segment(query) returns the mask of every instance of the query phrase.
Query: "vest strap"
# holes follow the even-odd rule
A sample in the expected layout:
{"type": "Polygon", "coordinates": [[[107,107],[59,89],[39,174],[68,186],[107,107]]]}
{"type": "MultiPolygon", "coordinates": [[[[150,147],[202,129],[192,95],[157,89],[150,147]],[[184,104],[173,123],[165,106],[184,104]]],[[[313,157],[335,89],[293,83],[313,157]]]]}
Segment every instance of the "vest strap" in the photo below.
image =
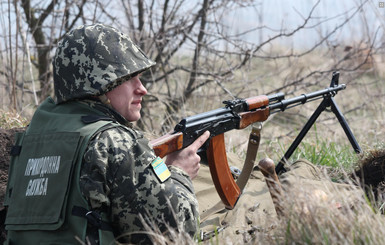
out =
{"type": "Polygon", "coordinates": [[[77,206],[73,206],[72,211],[72,215],[82,217],[87,219],[88,223],[94,226],[99,229],[103,230],[110,231],[112,232],[113,230],[109,223],[106,222],[102,220],[102,217],[99,212],[95,211],[91,211],[83,207],[77,206]]]}
{"type": "Polygon", "coordinates": [[[20,155],[21,149],[22,148],[21,145],[15,145],[13,146],[12,147],[10,153],[11,156],[16,156],[20,155]]]}
{"type": "Polygon", "coordinates": [[[110,117],[99,115],[85,115],[87,116],[82,116],[81,119],[83,123],[88,124],[94,123],[100,121],[115,121],[110,117]]]}

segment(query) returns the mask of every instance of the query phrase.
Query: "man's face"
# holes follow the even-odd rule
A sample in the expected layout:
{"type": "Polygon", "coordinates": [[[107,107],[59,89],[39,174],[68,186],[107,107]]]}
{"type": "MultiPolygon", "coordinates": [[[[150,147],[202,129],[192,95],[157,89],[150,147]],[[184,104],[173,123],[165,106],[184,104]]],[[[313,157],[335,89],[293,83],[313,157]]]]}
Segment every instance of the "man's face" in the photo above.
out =
{"type": "Polygon", "coordinates": [[[111,106],[130,122],[139,120],[141,116],[140,112],[141,108],[142,97],[147,94],[147,90],[142,84],[139,78],[140,75],[132,78],[126,81],[109,92],[106,93],[107,98],[110,100],[111,106]]]}

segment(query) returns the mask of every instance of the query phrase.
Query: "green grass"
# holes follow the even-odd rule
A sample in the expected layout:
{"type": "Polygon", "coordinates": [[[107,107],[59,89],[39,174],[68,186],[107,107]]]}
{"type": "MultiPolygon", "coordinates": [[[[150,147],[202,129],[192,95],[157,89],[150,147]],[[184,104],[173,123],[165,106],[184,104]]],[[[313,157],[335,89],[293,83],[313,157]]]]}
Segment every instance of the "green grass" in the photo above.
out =
{"type": "MultiPolygon", "coordinates": [[[[299,145],[288,160],[292,163],[300,159],[305,159],[316,165],[324,167],[332,172],[351,173],[356,168],[359,157],[355,152],[352,146],[347,142],[344,143],[331,141],[328,137],[324,137],[317,132],[317,127],[315,124],[312,132],[312,136],[306,136],[299,145]]],[[[268,142],[268,147],[274,151],[267,153],[274,156],[275,160],[279,161],[288,149],[294,139],[289,142],[277,140],[268,142]]]]}
{"type": "Polygon", "coordinates": [[[352,167],[354,167],[354,163],[358,161],[358,157],[350,145],[341,145],[334,142],[330,142],[326,139],[324,140],[318,140],[314,142],[303,142],[296,150],[291,158],[292,162],[299,159],[306,159],[315,164],[328,167],[338,168],[342,168],[346,170],[351,170],[352,167]]]}

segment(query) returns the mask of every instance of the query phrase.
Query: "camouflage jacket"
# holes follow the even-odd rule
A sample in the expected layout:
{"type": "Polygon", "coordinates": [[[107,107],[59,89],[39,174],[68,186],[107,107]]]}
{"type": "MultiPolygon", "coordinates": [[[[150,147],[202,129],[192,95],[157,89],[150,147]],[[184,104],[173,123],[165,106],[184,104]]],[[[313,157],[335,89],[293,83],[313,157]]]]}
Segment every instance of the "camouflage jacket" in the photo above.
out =
{"type": "Polygon", "coordinates": [[[93,136],[84,155],[83,164],[81,171],[80,184],[81,191],[88,201],[93,209],[104,211],[108,213],[116,237],[119,237],[119,241],[136,243],[143,242],[148,243],[152,233],[159,234],[171,229],[188,232],[192,236],[196,233],[199,218],[198,205],[191,180],[185,172],[173,166],[169,167],[172,176],[162,183],[158,178],[153,169],[151,164],[156,157],[146,138],[139,132],[133,129],[126,120],[115,111],[100,102],[86,101],[91,106],[101,111],[122,125],[120,127],[116,127],[105,130],[103,128],[93,136]],[[149,232],[150,236],[143,235],[143,231],[149,232]]]}

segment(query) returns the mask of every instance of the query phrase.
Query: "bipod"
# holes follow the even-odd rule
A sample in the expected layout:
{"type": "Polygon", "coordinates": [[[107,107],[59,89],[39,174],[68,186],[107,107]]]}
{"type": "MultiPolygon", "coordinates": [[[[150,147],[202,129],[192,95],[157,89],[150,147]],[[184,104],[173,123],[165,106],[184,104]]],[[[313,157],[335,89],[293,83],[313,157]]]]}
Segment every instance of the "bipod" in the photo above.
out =
{"type": "MultiPolygon", "coordinates": [[[[345,118],[338,107],[333,97],[337,93],[330,93],[327,95],[325,95],[322,101],[310,118],[301,131],[282,158],[277,165],[275,169],[276,173],[279,174],[282,172],[286,172],[286,169],[284,167],[284,163],[289,159],[315,122],[321,113],[328,108],[334,113],[342,127],[356,153],[361,153],[362,151],[353,134],[345,118]]],[[[333,72],[332,78],[331,82],[330,87],[338,86],[339,78],[339,72],[333,72]]]]}

